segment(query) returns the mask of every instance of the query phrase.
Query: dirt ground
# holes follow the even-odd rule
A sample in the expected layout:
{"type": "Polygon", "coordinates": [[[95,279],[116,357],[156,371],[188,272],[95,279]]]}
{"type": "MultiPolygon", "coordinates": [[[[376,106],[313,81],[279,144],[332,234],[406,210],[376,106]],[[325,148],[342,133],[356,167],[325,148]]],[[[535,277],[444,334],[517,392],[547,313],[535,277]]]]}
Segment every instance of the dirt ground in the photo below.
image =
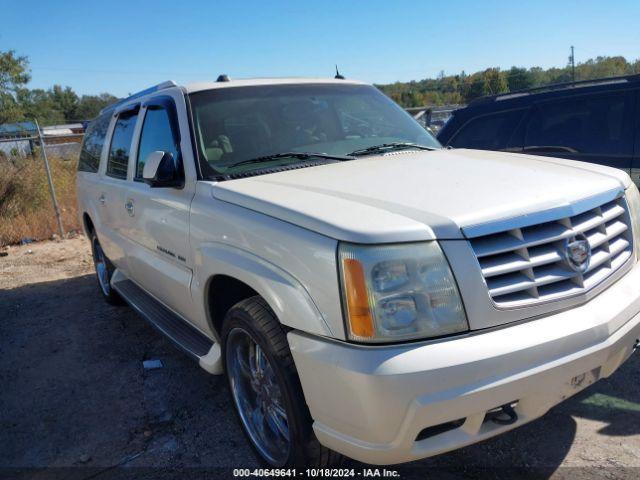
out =
{"type": "MultiPolygon", "coordinates": [[[[100,299],[86,238],[80,237],[62,242],[43,242],[5,249],[7,256],[0,256],[0,478],[101,478],[230,478],[235,467],[257,467],[233,414],[224,378],[208,374],[126,307],[110,307],[100,299]],[[160,359],[164,366],[156,370],[143,370],[143,360],[160,359]]],[[[640,357],[636,354],[610,379],[605,379],[550,411],[545,417],[501,436],[448,454],[392,468],[406,479],[440,478],[451,479],[492,478],[640,478],[640,357]]],[[[358,472],[369,466],[349,463],[358,472]]]]}
{"type": "Polygon", "coordinates": [[[4,252],[7,256],[0,256],[0,286],[0,290],[11,290],[24,286],[81,276],[93,272],[93,266],[89,242],[86,237],[80,235],[74,238],[62,241],[49,241],[32,243],[20,246],[10,246],[0,249],[0,255],[4,252]]]}

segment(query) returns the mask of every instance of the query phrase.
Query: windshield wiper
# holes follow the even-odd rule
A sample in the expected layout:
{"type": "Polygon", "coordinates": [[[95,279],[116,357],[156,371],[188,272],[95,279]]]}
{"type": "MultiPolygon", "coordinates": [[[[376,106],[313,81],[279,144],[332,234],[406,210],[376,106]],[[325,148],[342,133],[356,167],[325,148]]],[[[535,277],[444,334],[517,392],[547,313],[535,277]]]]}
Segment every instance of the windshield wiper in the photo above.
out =
{"type": "Polygon", "coordinates": [[[365,148],[353,151],[348,155],[355,156],[359,156],[378,153],[387,151],[407,149],[432,150],[437,150],[436,148],[418,144],[407,142],[393,142],[391,143],[386,143],[365,148]]]}
{"type": "Polygon", "coordinates": [[[285,158],[293,158],[301,160],[306,160],[314,158],[343,161],[349,160],[353,160],[354,156],[349,156],[331,155],[322,153],[300,152],[284,152],[276,154],[267,155],[245,160],[230,165],[226,168],[231,168],[247,164],[268,162],[276,159],[285,158]]]}

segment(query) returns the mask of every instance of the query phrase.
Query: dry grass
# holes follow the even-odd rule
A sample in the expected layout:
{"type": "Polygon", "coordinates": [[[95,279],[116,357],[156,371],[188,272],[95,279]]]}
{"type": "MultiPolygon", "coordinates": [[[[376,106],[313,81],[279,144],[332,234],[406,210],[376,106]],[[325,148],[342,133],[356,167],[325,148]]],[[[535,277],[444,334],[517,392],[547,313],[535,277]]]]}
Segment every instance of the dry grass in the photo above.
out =
{"type": "MultiPolygon", "coordinates": [[[[40,155],[31,157],[7,159],[0,157],[0,246],[17,243],[26,238],[37,240],[47,239],[57,232],[57,225],[43,161],[40,155]]],[[[57,197],[61,211],[63,226],[66,232],[78,230],[80,226],[77,217],[77,210],[75,184],[75,175],[78,159],[69,160],[58,157],[49,157],[49,161],[57,197]]]]}

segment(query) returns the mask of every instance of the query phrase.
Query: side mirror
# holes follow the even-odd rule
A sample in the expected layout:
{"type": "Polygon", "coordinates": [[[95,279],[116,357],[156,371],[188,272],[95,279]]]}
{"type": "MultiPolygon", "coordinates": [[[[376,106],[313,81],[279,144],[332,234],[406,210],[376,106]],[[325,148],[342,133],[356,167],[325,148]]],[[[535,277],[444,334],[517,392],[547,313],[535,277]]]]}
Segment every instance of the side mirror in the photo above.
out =
{"type": "Polygon", "coordinates": [[[182,188],[184,185],[184,181],[171,153],[162,151],[154,151],[146,158],[143,170],[143,180],[153,188],[166,188],[170,187],[177,188],[182,188]]]}

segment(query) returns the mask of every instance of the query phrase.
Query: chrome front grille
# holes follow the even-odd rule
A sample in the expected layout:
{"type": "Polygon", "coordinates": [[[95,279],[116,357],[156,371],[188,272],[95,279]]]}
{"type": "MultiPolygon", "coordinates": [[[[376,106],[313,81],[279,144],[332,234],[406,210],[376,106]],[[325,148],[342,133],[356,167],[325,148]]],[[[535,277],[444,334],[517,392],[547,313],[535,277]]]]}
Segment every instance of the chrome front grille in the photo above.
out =
{"type": "Polygon", "coordinates": [[[602,282],[625,263],[631,256],[633,242],[627,205],[623,195],[615,199],[575,215],[470,238],[470,243],[477,258],[491,298],[497,306],[506,308],[524,306],[561,298],[585,292],[602,282]],[[567,258],[567,243],[576,237],[583,238],[580,234],[585,236],[592,251],[588,267],[583,273],[572,268],[567,258]]]}

